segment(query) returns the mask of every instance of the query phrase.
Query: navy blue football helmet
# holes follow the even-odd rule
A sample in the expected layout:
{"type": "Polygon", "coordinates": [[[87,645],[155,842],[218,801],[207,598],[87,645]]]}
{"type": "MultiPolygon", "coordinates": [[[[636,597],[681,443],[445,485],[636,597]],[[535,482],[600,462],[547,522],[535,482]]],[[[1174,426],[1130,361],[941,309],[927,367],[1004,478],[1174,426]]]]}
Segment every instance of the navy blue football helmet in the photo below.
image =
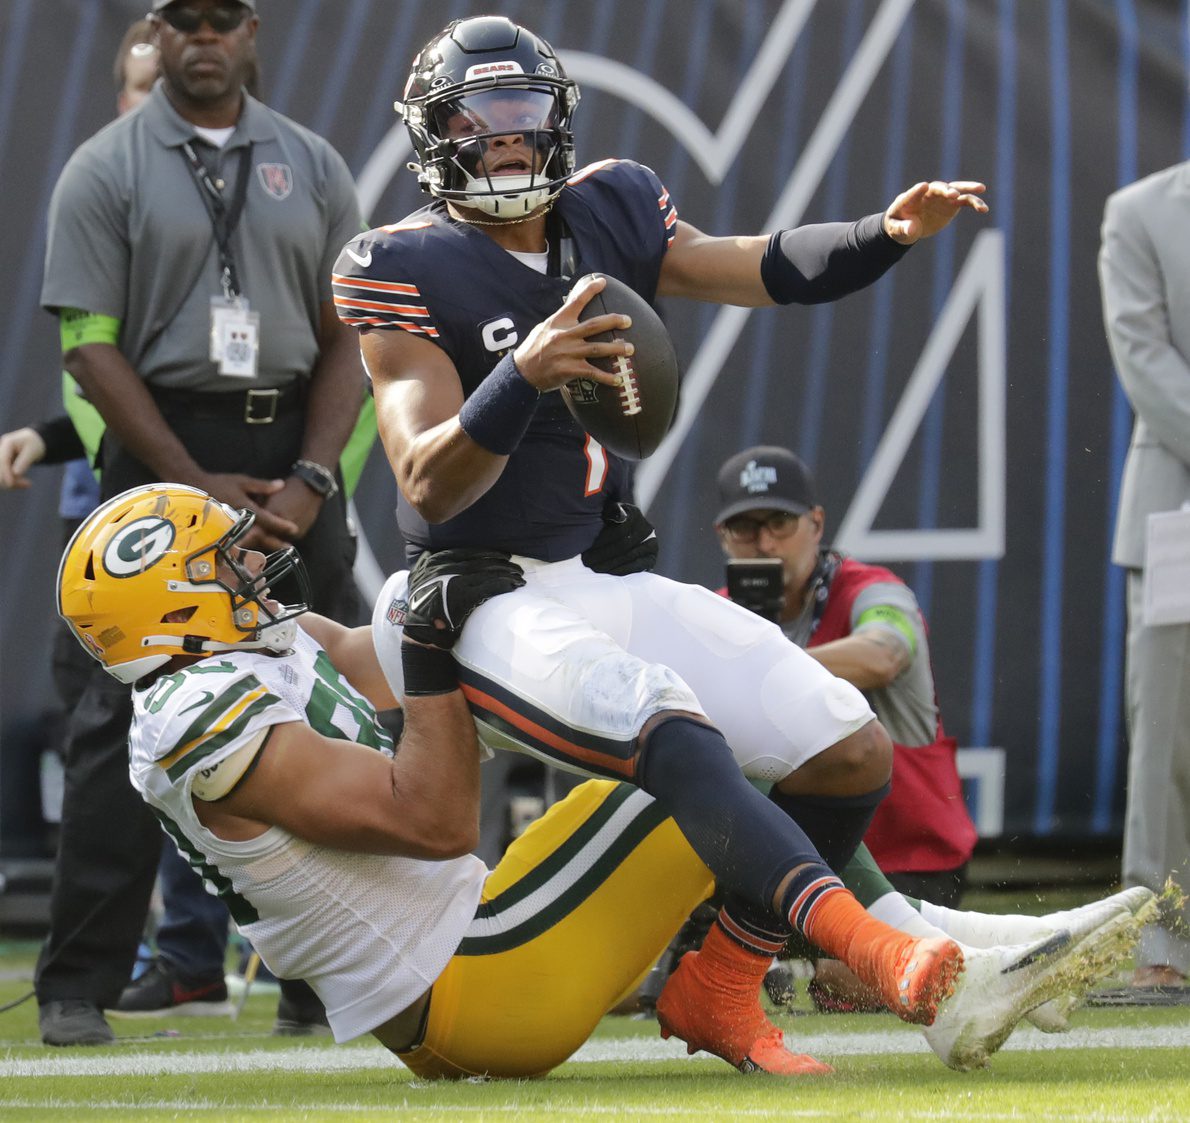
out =
{"type": "Polygon", "coordinates": [[[397,110],[402,114],[420,163],[412,165],[424,191],[500,218],[524,217],[552,200],[575,170],[571,117],[580,97],[576,83],[568,79],[552,47],[533,33],[503,17],[477,17],[453,22],[418,53],[397,110]]]}

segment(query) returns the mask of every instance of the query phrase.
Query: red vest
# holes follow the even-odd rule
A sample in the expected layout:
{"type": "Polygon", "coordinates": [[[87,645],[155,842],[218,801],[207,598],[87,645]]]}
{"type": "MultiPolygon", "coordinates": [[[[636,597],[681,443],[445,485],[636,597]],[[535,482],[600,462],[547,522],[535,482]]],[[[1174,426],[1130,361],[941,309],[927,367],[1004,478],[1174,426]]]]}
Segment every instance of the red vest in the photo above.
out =
{"type": "MultiPolygon", "coordinates": [[[[864,840],[879,866],[886,872],[926,872],[953,869],[969,861],[978,835],[966,808],[956,765],[956,739],[946,736],[939,716],[935,739],[930,745],[910,747],[894,743],[892,792],[880,805],[864,840]]],[[[901,582],[895,573],[845,557],[831,582],[825,610],[807,646],[811,648],[850,635],[852,604],[862,589],[874,583],[901,582]]]]}

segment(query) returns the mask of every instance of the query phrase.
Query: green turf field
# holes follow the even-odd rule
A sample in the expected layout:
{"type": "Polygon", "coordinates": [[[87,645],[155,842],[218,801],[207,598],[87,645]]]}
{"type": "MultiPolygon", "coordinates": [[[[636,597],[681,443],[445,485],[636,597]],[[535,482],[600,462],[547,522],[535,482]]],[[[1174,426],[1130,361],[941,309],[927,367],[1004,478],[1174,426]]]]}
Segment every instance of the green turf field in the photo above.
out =
{"type": "MultiPolygon", "coordinates": [[[[790,1082],[766,1077],[743,1077],[713,1058],[686,1059],[682,1048],[660,1040],[654,1023],[610,1016],[578,1057],[547,1078],[533,1082],[433,1084],[416,1081],[374,1043],[335,1046],[326,1039],[280,1039],[269,1036],[276,998],[253,994],[240,1020],[184,1018],[116,1021],[119,1044],[110,1048],[57,1050],[40,1045],[32,1001],[0,1015],[0,1120],[131,1120],[192,1119],[346,1120],[398,1115],[402,1119],[528,1119],[1061,1120],[1181,1120],[1190,1118],[1190,1008],[1080,1010],[1070,1035],[1047,1036],[1023,1025],[984,1072],[952,1073],[935,1060],[916,1031],[887,1015],[822,1016],[810,1013],[803,998],[792,1015],[776,1016],[791,1044],[835,1065],[836,1076],[790,1082]]],[[[0,1005],[28,991],[35,948],[31,943],[0,944],[0,1005]]]]}

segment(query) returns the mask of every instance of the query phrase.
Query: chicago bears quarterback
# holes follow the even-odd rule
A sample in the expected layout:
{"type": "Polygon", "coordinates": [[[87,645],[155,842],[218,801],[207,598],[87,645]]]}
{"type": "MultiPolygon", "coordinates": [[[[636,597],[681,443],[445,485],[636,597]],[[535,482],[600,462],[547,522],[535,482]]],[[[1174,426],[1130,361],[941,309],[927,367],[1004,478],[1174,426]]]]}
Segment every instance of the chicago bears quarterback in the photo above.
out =
{"type": "Polygon", "coordinates": [[[918,183],[880,213],[852,223],[805,227],[758,237],[709,237],[679,219],[669,193],[650,169],[630,161],[606,160],[577,169],[570,125],[580,95],[548,43],[501,16],[455,21],[419,52],[399,104],[418,158],[418,179],[435,200],[408,218],[351,240],[340,255],[333,280],[340,318],[357,327],[375,392],[382,438],[400,488],[399,524],[411,553],[461,546],[507,549],[525,572],[526,587],[481,606],[456,648],[462,686],[488,745],[520,748],[563,767],[635,783],[660,800],[731,897],[703,951],[684,960],[657,1006],[663,1030],[742,1066],[770,1067],[758,1054],[775,1032],[759,1009],[756,984],[792,924],[860,965],[906,1019],[929,1023],[961,968],[961,951],[946,939],[912,946],[871,921],[829,870],[846,864],[888,784],[890,742],[859,692],[818,666],[766,623],[708,592],[643,572],[621,577],[593,572],[581,559],[600,531],[604,513],[630,498],[630,467],[585,435],[553,392],[576,377],[607,386],[616,380],[589,360],[629,354],[630,342],[591,338],[626,322],[616,314],[577,319],[603,279],[571,280],[596,271],[622,280],[650,302],[660,295],[748,305],[832,300],[874,281],[916,241],[943,229],[960,210],[987,211],[978,182],[918,183]],[[708,972],[724,964],[742,981],[729,1014],[707,1019],[708,972]],[[775,782],[773,803],[742,779],[745,775],[775,782]]]}

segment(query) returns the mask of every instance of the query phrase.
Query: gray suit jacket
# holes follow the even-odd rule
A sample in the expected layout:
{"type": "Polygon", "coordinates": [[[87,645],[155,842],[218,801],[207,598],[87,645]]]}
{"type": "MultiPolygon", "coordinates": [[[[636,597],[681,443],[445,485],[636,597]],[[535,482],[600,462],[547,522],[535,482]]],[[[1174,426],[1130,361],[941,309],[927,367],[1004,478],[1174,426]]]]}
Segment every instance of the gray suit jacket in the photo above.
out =
{"type": "Polygon", "coordinates": [[[1143,567],[1146,519],[1150,512],[1176,510],[1190,498],[1190,161],[1146,177],[1109,196],[1105,210],[1098,266],[1106,331],[1119,378],[1136,416],[1122,481],[1112,559],[1116,564],[1133,568],[1143,567]]]}

